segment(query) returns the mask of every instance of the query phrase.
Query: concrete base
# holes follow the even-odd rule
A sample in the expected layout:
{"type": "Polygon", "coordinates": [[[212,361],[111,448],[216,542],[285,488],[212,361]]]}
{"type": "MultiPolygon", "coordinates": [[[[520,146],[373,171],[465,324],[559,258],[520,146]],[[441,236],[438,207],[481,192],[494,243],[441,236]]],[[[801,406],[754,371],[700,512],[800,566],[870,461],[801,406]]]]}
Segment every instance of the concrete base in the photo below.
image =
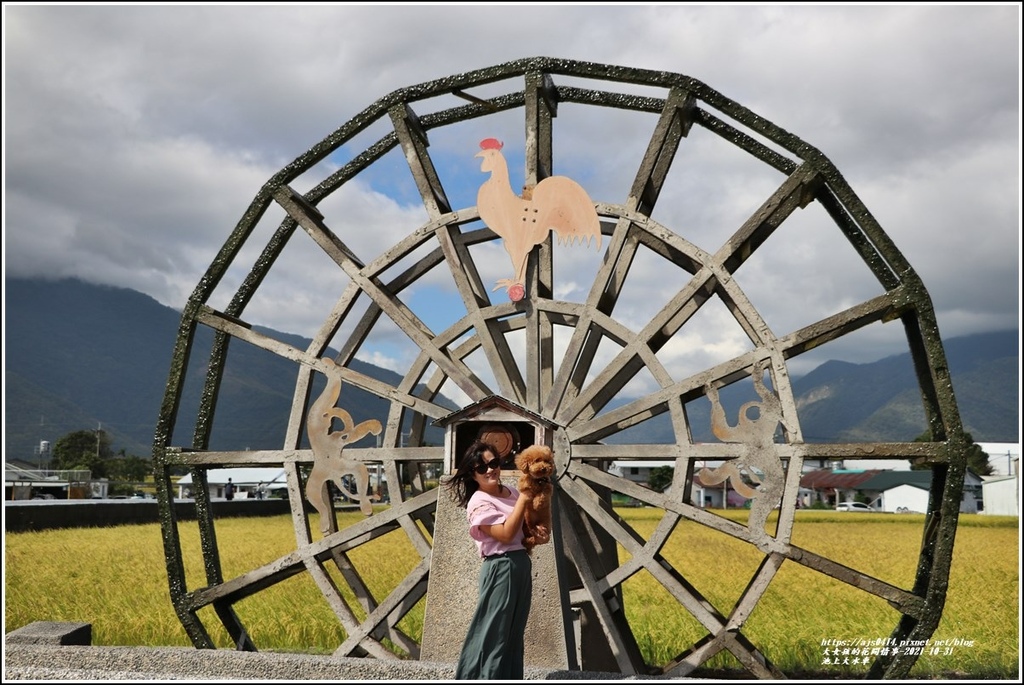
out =
{"type": "MultiPolygon", "coordinates": [[[[229,680],[259,681],[280,680],[293,682],[322,680],[336,682],[405,682],[414,680],[449,681],[454,678],[455,663],[389,660],[226,650],[206,650],[178,647],[143,648],[137,647],[92,647],[12,644],[8,642],[4,650],[3,681],[17,680],[76,681],[96,680],[159,681],[181,680],[187,682],[229,680]]],[[[554,670],[526,667],[524,680],[582,681],[652,679],[648,677],[625,677],[620,674],[554,670]]]]}
{"type": "Polygon", "coordinates": [[[5,641],[7,645],[70,645],[87,646],[91,645],[91,624],[74,622],[59,622],[39,621],[24,626],[7,634],[5,641]]]}
{"type": "MultiPolygon", "coordinates": [[[[24,626],[6,635],[3,665],[3,681],[16,680],[76,681],[91,680],[181,680],[189,682],[217,680],[282,680],[295,682],[308,680],[402,682],[413,680],[445,681],[454,679],[455,663],[431,661],[388,660],[265,652],[241,652],[233,650],[211,650],[177,647],[91,647],[91,624],[41,621],[24,626]]],[[[627,676],[617,673],[575,671],[526,666],[524,680],[597,680],[672,679],[667,677],[627,676]]]]}

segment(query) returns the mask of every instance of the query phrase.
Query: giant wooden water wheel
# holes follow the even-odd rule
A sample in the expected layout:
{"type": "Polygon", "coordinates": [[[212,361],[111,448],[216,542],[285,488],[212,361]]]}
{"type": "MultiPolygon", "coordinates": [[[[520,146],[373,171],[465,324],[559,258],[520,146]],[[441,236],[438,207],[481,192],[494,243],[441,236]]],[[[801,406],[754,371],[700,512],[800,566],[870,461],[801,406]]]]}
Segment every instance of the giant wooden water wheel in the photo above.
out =
{"type": "MultiPolygon", "coordinates": [[[[937,627],[945,597],[964,475],[966,446],[932,306],[922,282],[835,167],[818,150],[696,80],[679,74],[535,57],[402,89],[383,97],[282,169],[261,188],[184,308],[154,445],[170,592],[177,613],[195,647],[216,647],[211,631],[225,631],[238,650],[259,648],[239,604],[301,575],[311,580],[340,627],[336,655],[417,659],[420,645],[403,620],[424,599],[431,567],[432,535],[445,450],[430,429],[459,405],[500,397],[543,421],[559,465],[556,555],[573,573],[566,597],[602,633],[619,672],[687,675],[722,653],[755,678],[782,678],[759,615],[765,605],[786,606],[785,573],[810,574],[826,582],[823,607],[848,593],[885,614],[887,635],[897,641],[928,639],[937,627]],[[840,554],[796,545],[801,474],[805,464],[850,459],[915,459],[932,465],[930,500],[909,577],[888,578],[883,571],[851,567],[840,554]],[[883,323],[903,325],[931,442],[823,442],[805,438],[789,370],[806,352],[883,323]],[[507,297],[490,284],[509,273],[506,227],[485,225],[472,197],[456,203],[453,177],[479,173],[471,158],[479,141],[502,131],[504,151],[523,161],[524,202],[555,171],[556,129],[567,133],[577,113],[586,112],[595,148],[575,180],[591,188],[601,248],[574,300],[562,281],[582,251],[560,253],[551,233],[530,249],[507,297]],[[282,467],[286,471],[296,542],[294,550],[251,569],[224,573],[206,481],[207,470],[241,465],[282,467]],[[783,227],[813,210],[813,230],[838,235],[877,289],[874,295],[836,294],[842,305],[823,317],[777,332],[755,305],[774,296],[740,267],[786,257],[775,270],[800,269],[799,244],[783,227]],[[232,413],[220,391],[237,344],[249,345],[292,365],[295,389],[277,448],[210,449],[215,417],[232,413]],[[273,283],[274,268],[297,242],[321,256],[316,289],[330,298],[319,328],[300,344],[252,325],[246,308],[273,283]],[[688,207],[701,207],[698,163],[717,147],[763,173],[762,198],[716,239],[694,234],[692,225],[715,214],[655,213],[665,198],[684,196],[688,207]],[[400,237],[370,255],[344,189],[364,176],[377,180],[404,174],[422,204],[422,219],[396,228],[400,237]],[[204,572],[197,583],[186,574],[170,473],[184,466],[193,472],[204,572]],[[370,585],[362,549],[388,535],[405,536],[415,558],[386,589],[370,585]],[[213,333],[190,443],[174,439],[198,333],[213,333]],[[390,380],[372,376],[354,360],[371,356],[388,335],[416,349],[405,370],[390,380]],[[629,585],[643,578],[667,606],[663,621],[637,626],[629,585]],[[722,335],[718,359],[688,367],[677,360],[712,337],[717,324],[742,331],[743,345],[722,335]],[[339,526],[327,482],[340,475],[367,516],[339,526]],[[387,415],[357,417],[333,404],[351,388],[383,400],[387,415]],[[741,493],[751,503],[747,520],[704,508],[706,494],[741,493]],[[726,559],[747,563],[743,584],[730,590],[701,575],[726,559]],[[672,484],[659,493],[630,478],[630,471],[652,464],[671,464],[672,484]],[[643,656],[649,631],[676,630],[683,641],[668,658],[643,656]],[[647,149],[618,150],[617,126],[645,128],[647,149]],[[648,530],[627,523],[617,507],[641,502],[652,518],[648,530]],[[387,488],[379,502],[366,497],[366,472],[387,488]],[[631,290],[642,289],[649,311],[621,304],[631,290]],[[737,411],[718,395],[742,390],[750,400],[737,411]],[[317,475],[318,450],[345,461],[317,475]],[[444,297],[465,312],[447,321],[438,315],[444,297]],[[670,551],[670,541],[682,537],[687,554],[670,551]],[[524,133],[521,141],[508,136],[510,120],[524,133]],[[336,440],[317,449],[315,434],[336,440]],[[374,446],[359,439],[377,433],[374,446]]],[[[869,678],[906,676],[919,654],[865,651],[862,672],[869,678]]]]}

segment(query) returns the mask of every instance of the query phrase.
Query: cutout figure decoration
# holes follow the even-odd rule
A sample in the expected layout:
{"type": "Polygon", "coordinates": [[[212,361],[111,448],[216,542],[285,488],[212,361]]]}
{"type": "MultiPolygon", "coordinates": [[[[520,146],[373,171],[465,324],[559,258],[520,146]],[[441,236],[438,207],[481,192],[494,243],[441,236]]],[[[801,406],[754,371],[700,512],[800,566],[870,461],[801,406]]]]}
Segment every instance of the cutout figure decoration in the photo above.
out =
{"type": "Polygon", "coordinates": [[[584,189],[573,180],[563,176],[553,176],[543,179],[534,187],[525,189],[522,196],[515,194],[510,185],[507,163],[501,152],[504,143],[489,137],[480,143],[481,151],[475,156],[482,158],[481,171],[490,173],[491,177],[480,186],[477,197],[477,207],[481,218],[489,228],[503,239],[504,246],[512,261],[514,271],[512,279],[500,279],[494,289],[505,287],[510,299],[517,302],[525,298],[525,277],[529,253],[546,239],[551,230],[555,230],[560,243],[572,245],[577,239],[589,246],[596,237],[598,250],[601,244],[600,222],[594,204],[584,189]]]}
{"type": "Polygon", "coordinates": [[[752,401],[741,405],[736,426],[730,426],[719,398],[718,388],[711,384],[705,385],[705,392],[712,405],[711,426],[713,434],[724,443],[741,443],[740,456],[716,468],[704,468],[697,474],[704,485],[715,485],[729,479],[737,493],[752,501],[748,527],[756,541],[765,539],[765,524],[770,513],[780,501],[785,477],[781,462],[773,447],[775,431],[782,419],[781,403],[776,395],[763,384],[765,361],[758,361],[753,365],[752,380],[761,402],[752,401]],[[744,472],[756,486],[751,489],[741,477],[744,472]],[[756,407],[757,418],[751,418],[748,412],[756,407]]]}
{"type": "Polygon", "coordinates": [[[347,444],[355,442],[369,434],[379,435],[383,427],[378,420],[367,420],[355,425],[349,412],[335,405],[340,395],[342,385],[340,375],[335,372],[336,366],[332,359],[322,358],[330,369],[327,386],[311,407],[307,416],[307,430],[314,457],[314,463],[305,488],[306,498],[320,514],[320,530],[325,536],[337,530],[328,484],[332,479],[346,497],[359,503],[362,513],[368,516],[372,514],[372,501],[380,499],[378,494],[368,495],[369,474],[367,467],[360,461],[343,457],[343,449],[347,444]],[[346,475],[354,476],[355,492],[351,491],[343,481],[346,475]],[[341,420],[342,430],[332,430],[334,419],[341,420]]]}

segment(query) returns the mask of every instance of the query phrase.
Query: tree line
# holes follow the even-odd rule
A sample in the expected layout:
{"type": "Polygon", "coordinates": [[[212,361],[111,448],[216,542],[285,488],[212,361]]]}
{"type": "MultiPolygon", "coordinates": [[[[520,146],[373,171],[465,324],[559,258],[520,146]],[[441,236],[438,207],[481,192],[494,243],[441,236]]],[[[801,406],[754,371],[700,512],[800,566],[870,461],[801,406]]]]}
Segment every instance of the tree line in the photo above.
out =
{"type": "Polygon", "coordinates": [[[105,478],[110,482],[109,490],[110,494],[130,494],[136,490],[136,485],[146,482],[152,475],[152,465],[149,459],[127,454],[124,448],[114,453],[109,435],[103,429],[74,431],[58,439],[52,449],[51,468],[58,470],[88,470],[94,480],[105,478]]]}

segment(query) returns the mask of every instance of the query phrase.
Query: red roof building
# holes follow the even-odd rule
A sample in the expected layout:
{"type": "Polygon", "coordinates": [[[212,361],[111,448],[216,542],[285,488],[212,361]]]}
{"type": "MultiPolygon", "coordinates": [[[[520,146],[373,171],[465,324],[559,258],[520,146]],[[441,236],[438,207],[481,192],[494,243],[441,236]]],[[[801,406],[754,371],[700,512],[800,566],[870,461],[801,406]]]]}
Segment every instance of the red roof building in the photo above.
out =
{"type": "Polygon", "coordinates": [[[858,493],[858,487],[883,471],[878,469],[862,470],[842,470],[820,469],[802,475],[800,482],[801,491],[810,491],[809,501],[803,503],[808,506],[817,501],[824,502],[827,506],[833,507],[840,502],[854,501],[858,493]]]}

